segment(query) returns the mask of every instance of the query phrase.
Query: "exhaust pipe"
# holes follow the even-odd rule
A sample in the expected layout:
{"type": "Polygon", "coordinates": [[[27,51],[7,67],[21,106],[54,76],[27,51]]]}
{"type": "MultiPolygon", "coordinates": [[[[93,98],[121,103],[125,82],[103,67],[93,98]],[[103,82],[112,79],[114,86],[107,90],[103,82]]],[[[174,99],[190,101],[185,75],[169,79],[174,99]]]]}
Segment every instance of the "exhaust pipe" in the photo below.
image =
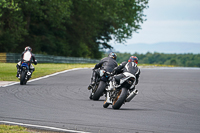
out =
{"type": "Polygon", "coordinates": [[[126,102],[130,102],[138,93],[138,90],[134,89],[129,95],[126,99],[126,102]]]}

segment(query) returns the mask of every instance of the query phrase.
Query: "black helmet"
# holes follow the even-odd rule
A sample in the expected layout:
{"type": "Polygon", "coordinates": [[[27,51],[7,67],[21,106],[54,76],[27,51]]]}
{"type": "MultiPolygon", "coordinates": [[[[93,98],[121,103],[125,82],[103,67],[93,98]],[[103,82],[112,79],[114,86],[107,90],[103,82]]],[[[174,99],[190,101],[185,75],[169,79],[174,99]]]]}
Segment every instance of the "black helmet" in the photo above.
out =
{"type": "Polygon", "coordinates": [[[25,51],[29,51],[27,50],[32,51],[32,48],[30,46],[26,46],[28,47],[25,47],[25,51]]]}
{"type": "Polygon", "coordinates": [[[135,56],[131,56],[128,61],[129,62],[136,62],[134,63],[138,64],[138,58],[135,56]]]}
{"type": "Polygon", "coordinates": [[[112,52],[107,56],[110,57],[116,60],[117,56],[114,52],[112,52]]]}

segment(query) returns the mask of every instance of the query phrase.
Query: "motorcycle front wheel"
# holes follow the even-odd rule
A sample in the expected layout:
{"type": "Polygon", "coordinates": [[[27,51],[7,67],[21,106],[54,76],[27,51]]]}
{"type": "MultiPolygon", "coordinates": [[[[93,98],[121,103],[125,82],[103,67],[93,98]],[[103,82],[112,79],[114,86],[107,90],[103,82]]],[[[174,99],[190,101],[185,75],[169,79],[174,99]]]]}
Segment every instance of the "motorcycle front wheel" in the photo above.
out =
{"type": "Polygon", "coordinates": [[[122,106],[126,99],[128,91],[126,88],[122,88],[118,93],[116,98],[113,100],[112,105],[113,110],[114,109],[118,109],[122,106]]]}
{"type": "Polygon", "coordinates": [[[102,95],[106,86],[106,83],[104,81],[100,81],[99,85],[96,91],[93,96],[93,100],[99,100],[99,99],[102,95]]]}

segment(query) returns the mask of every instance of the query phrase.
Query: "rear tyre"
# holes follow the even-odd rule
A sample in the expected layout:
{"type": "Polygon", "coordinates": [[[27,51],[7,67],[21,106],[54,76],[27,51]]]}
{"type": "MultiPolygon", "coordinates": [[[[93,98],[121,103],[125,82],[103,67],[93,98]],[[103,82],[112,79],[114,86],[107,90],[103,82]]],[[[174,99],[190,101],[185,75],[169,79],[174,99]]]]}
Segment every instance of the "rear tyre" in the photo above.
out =
{"type": "Polygon", "coordinates": [[[104,81],[100,81],[99,85],[96,91],[93,96],[93,100],[99,100],[99,99],[102,95],[106,86],[106,83],[104,81]]]}
{"type": "Polygon", "coordinates": [[[128,90],[126,88],[122,88],[120,92],[119,90],[118,96],[113,100],[112,104],[112,108],[115,109],[119,109],[125,101],[127,96],[128,90]]]}
{"type": "Polygon", "coordinates": [[[25,80],[25,73],[26,72],[22,71],[20,77],[20,85],[24,85],[26,81],[25,80]]]}

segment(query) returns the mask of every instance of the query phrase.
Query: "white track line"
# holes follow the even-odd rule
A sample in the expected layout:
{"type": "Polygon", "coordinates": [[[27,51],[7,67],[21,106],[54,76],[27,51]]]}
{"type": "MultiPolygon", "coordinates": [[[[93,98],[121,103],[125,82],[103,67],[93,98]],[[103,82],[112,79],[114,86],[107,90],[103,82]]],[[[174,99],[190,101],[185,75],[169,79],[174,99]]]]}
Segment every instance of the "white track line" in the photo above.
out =
{"type": "MultiPolygon", "coordinates": [[[[58,72],[48,75],[41,77],[30,80],[27,82],[31,82],[39,80],[53,76],[67,72],[81,69],[87,69],[85,68],[75,68],[73,69],[66,70],[59,72],[58,72]]],[[[19,82],[16,82],[14,83],[2,86],[0,87],[4,87],[11,86],[17,84],[19,84],[19,82]]]]}
{"type": "Polygon", "coordinates": [[[23,126],[26,127],[30,127],[34,128],[32,127],[37,128],[48,129],[49,130],[60,131],[72,133],[88,133],[90,132],[78,131],[65,129],[53,127],[46,126],[36,125],[28,124],[20,123],[5,121],[0,121],[0,123],[8,124],[17,125],[23,126]]]}

